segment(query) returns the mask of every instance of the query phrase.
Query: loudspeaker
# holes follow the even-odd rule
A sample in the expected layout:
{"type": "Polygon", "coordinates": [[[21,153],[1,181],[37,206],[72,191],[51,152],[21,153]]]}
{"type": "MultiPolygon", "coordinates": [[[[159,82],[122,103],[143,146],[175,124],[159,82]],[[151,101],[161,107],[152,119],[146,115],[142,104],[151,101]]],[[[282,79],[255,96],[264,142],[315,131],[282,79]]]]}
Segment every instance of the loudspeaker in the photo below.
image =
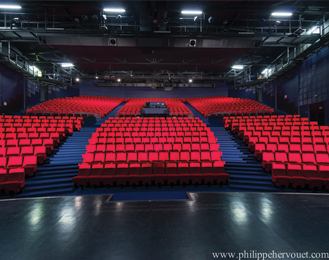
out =
{"type": "Polygon", "coordinates": [[[196,47],[196,39],[190,39],[189,43],[189,47],[196,47]]]}
{"type": "Polygon", "coordinates": [[[110,46],[117,46],[117,39],[115,38],[110,38],[109,42],[110,46]]]}

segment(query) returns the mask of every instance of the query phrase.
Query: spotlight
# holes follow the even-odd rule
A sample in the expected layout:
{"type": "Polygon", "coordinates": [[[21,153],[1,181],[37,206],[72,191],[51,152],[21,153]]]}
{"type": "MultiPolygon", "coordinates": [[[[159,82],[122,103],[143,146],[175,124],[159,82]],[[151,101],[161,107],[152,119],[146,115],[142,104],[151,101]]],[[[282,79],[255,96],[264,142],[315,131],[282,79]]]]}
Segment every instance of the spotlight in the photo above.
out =
{"type": "Polygon", "coordinates": [[[71,63],[61,63],[61,66],[64,67],[72,67],[75,66],[71,63]]]}
{"type": "Polygon", "coordinates": [[[19,24],[20,20],[18,17],[16,17],[12,19],[12,25],[15,26],[18,24],[19,24]]]}
{"type": "Polygon", "coordinates": [[[242,65],[235,65],[231,67],[234,69],[239,69],[240,70],[244,68],[244,66],[242,65]]]}
{"type": "Polygon", "coordinates": [[[121,82],[121,79],[119,78],[116,80],[119,82],[121,82]]]}
{"type": "Polygon", "coordinates": [[[96,74],[95,79],[98,79],[98,76],[96,74]]]}
{"type": "Polygon", "coordinates": [[[80,80],[77,76],[76,81],[77,82],[81,81],[80,80]]]}
{"type": "Polygon", "coordinates": [[[192,83],[194,81],[191,79],[189,79],[189,83],[192,83]]]}

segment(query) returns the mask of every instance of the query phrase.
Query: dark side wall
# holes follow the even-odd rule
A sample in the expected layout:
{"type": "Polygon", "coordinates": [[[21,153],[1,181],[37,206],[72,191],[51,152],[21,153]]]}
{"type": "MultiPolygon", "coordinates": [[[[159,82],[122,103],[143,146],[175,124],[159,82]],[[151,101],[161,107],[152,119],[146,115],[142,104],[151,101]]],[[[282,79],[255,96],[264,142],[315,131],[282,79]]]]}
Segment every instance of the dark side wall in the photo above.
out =
{"type": "Polygon", "coordinates": [[[214,88],[176,88],[171,91],[165,91],[162,89],[155,89],[144,87],[139,88],[135,87],[95,87],[93,81],[79,83],[80,95],[104,96],[121,97],[125,98],[129,97],[142,98],[140,97],[149,98],[183,98],[194,97],[217,96],[228,96],[227,87],[225,83],[214,82],[215,86],[214,88]]]}
{"type": "MultiPolygon", "coordinates": [[[[29,80],[26,80],[25,77],[3,65],[0,65],[0,113],[11,114],[24,110],[24,94],[25,96],[25,106],[30,107],[40,103],[40,87],[35,83],[29,80]],[[3,105],[5,101],[8,105],[3,105]]],[[[58,97],[75,96],[79,96],[79,89],[76,87],[55,87],[53,88],[48,88],[48,99],[52,99],[58,97]]]]}
{"type": "Polygon", "coordinates": [[[325,106],[325,124],[329,126],[329,51],[329,47],[325,47],[304,61],[301,65],[286,73],[263,88],[263,102],[271,107],[275,107],[275,96],[277,100],[276,104],[278,109],[291,114],[295,114],[300,113],[300,115],[308,117],[309,115],[309,106],[317,103],[324,102],[325,106]]]}

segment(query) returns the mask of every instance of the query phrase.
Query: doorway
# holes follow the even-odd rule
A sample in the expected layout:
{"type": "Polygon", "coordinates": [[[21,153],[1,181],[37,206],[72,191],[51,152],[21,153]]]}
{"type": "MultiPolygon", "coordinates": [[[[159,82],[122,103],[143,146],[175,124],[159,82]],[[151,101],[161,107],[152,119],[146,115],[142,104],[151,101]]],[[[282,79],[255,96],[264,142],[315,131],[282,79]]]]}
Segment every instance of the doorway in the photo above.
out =
{"type": "Polygon", "coordinates": [[[318,102],[320,103],[316,103],[309,106],[310,120],[311,121],[317,121],[319,125],[324,125],[325,123],[325,103],[323,102],[318,102]]]}

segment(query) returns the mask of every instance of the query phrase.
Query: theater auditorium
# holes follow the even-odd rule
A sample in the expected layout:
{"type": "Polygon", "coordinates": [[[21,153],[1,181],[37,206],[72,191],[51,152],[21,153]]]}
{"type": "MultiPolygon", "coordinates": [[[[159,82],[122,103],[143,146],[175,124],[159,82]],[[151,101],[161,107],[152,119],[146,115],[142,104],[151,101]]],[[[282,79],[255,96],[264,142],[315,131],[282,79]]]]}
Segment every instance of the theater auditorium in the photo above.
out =
{"type": "Polygon", "coordinates": [[[0,2],[0,259],[27,260],[156,259],[163,260],[180,259],[328,259],[329,164],[329,1],[290,0],[176,1],[48,1],[14,0],[0,2]]]}

